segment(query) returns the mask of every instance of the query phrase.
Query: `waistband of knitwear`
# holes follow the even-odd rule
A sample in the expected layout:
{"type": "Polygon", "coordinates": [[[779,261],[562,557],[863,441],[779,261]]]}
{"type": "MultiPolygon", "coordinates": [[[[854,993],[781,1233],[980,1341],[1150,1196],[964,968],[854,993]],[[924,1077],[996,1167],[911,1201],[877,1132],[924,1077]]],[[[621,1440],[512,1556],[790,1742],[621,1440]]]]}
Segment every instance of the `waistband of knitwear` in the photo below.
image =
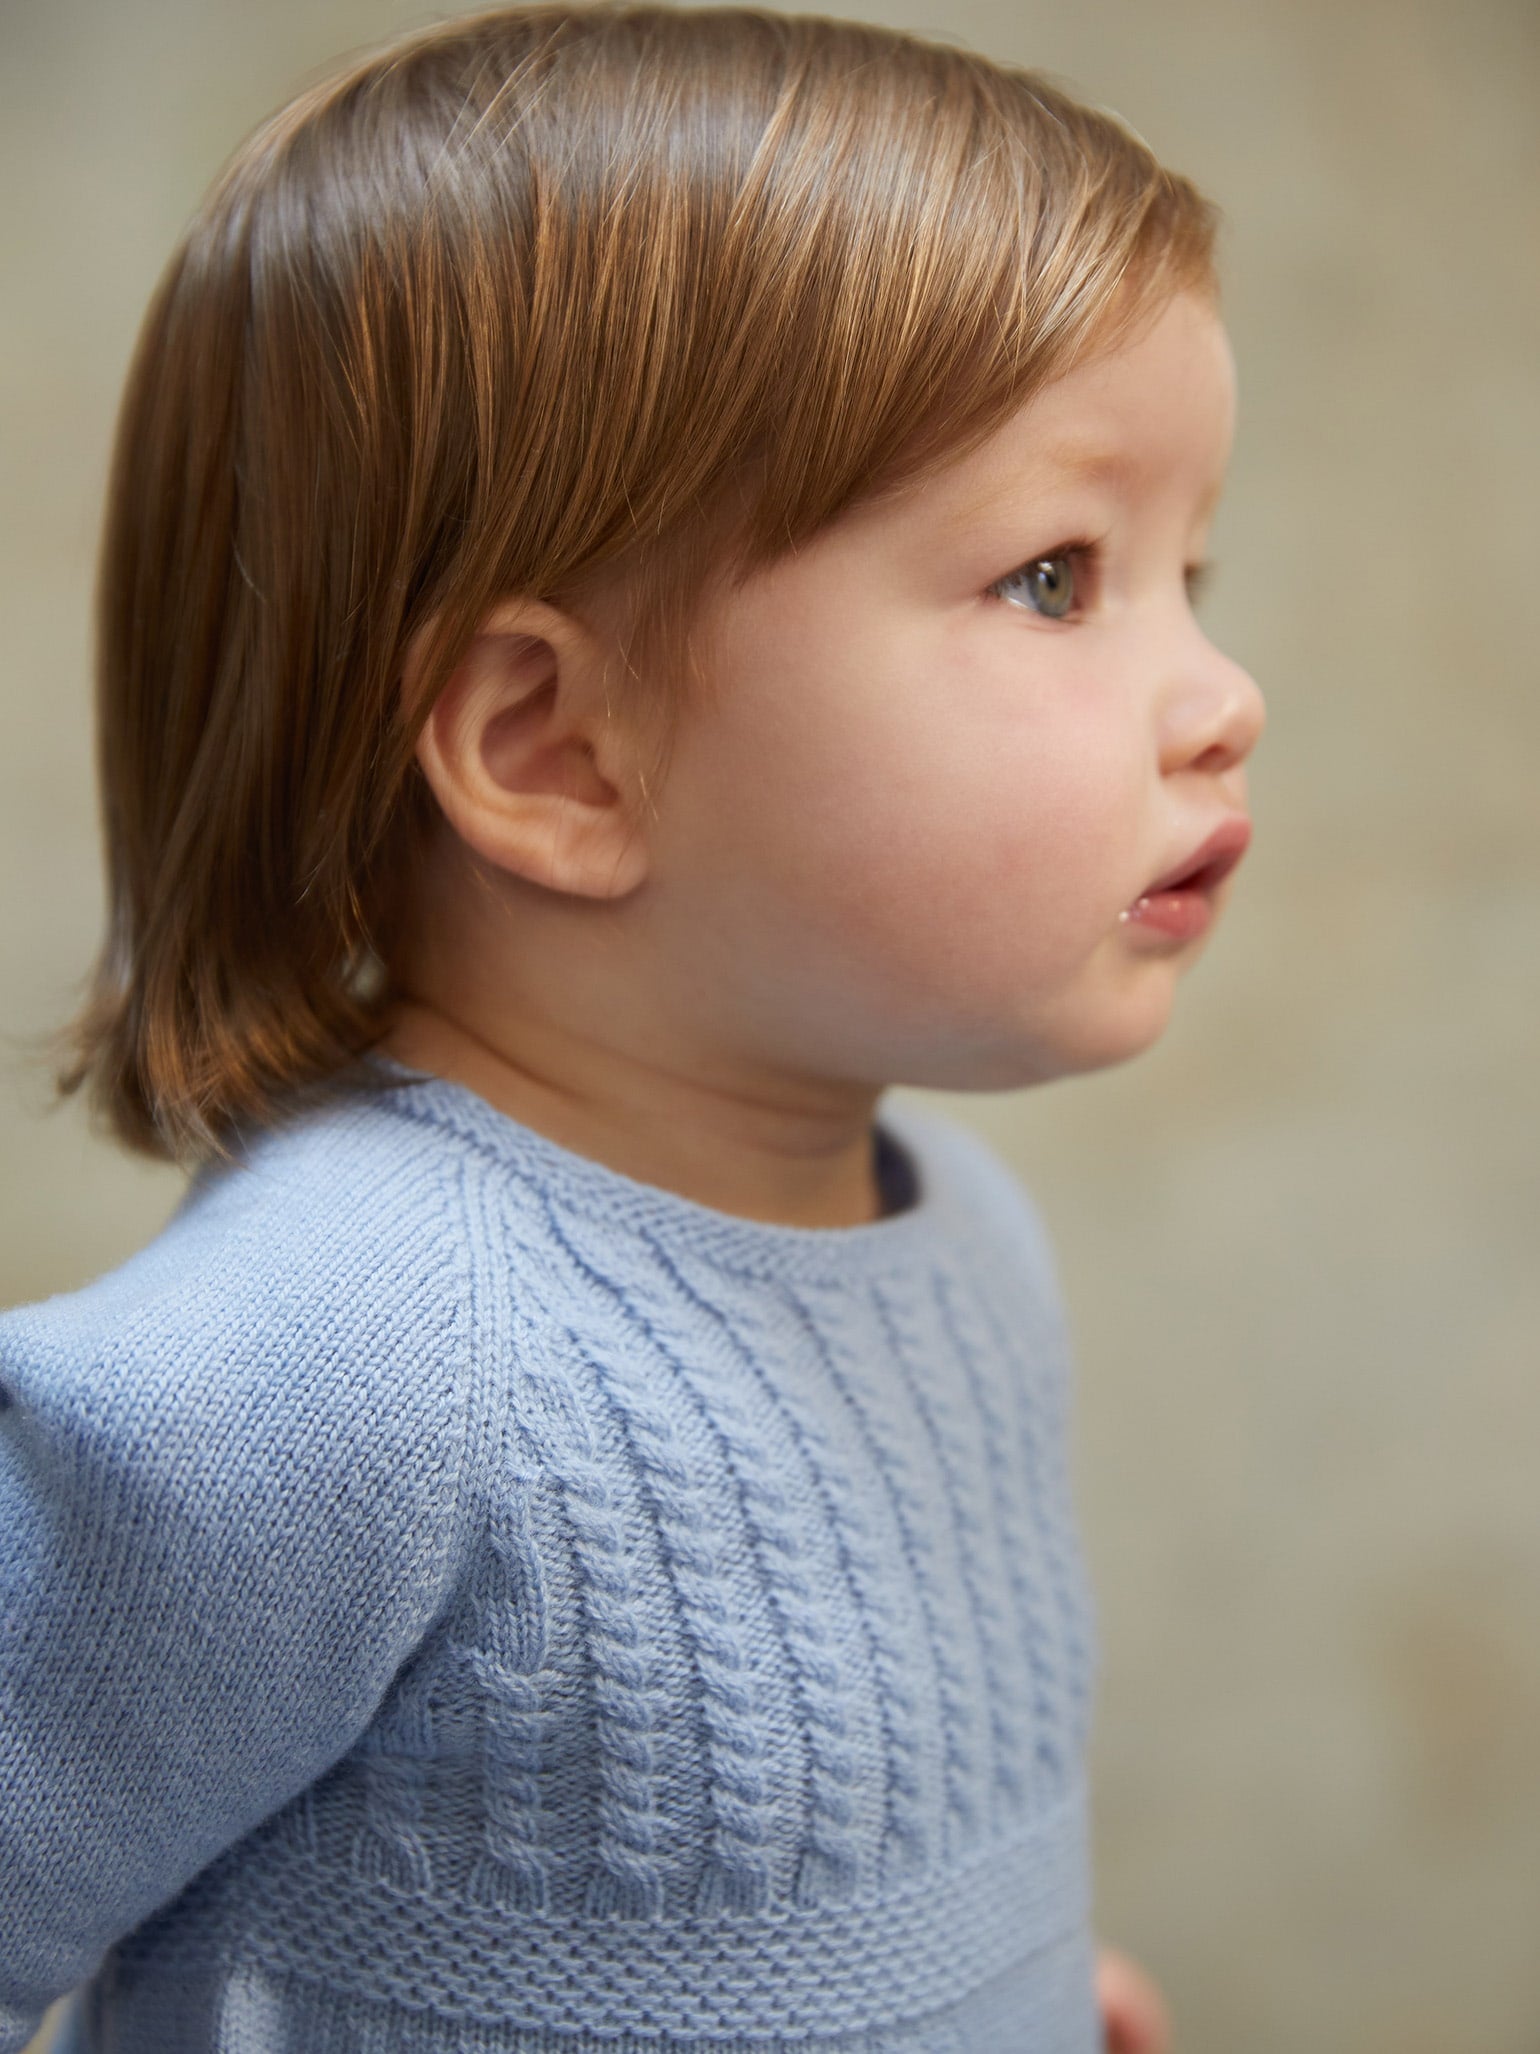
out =
{"type": "Polygon", "coordinates": [[[674,1919],[511,1914],[464,1902],[385,1895],[378,1888],[305,1862],[268,1876],[259,1902],[242,1892],[253,1929],[237,1943],[241,1957],[375,2000],[477,2022],[534,2029],[708,2037],[750,2033],[802,2036],[873,2030],[944,2008],[1055,1943],[1089,1919],[1090,1899],[1085,1792],[1078,1785],[1025,1831],[894,1892],[864,1902],[674,1919]]]}

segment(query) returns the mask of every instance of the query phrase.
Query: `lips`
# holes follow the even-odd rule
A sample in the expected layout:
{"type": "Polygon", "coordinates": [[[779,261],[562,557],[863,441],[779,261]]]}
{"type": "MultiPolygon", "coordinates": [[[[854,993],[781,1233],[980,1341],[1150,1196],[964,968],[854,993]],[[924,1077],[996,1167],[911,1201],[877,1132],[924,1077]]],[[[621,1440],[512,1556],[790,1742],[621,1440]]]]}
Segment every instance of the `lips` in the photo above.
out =
{"type": "Polygon", "coordinates": [[[1208,890],[1215,886],[1237,866],[1250,844],[1252,832],[1249,820],[1243,816],[1232,816],[1215,829],[1203,843],[1182,861],[1144,889],[1143,898],[1175,890],[1208,890]]]}
{"type": "Polygon", "coordinates": [[[1173,941],[1190,944],[1208,931],[1216,915],[1211,891],[1237,866],[1250,842],[1251,828],[1247,817],[1233,814],[1220,824],[1203,843],[1169,871],[1150,884],[1131,907],[1119,916],[1130,937],[1143,936],[1163,947],[1173,941]]]}

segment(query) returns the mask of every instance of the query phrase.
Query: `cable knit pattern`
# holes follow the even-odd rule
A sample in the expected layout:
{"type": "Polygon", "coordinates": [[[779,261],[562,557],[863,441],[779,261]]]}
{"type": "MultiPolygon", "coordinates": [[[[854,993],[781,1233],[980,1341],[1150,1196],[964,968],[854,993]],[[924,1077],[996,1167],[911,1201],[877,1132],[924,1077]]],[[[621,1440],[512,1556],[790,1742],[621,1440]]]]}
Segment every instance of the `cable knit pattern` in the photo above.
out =
{"type": "Polygon", "coordinates": [[[985,1145],[937,1114],[885,1103],[874,1140],[890,1212],[858,1229],[796,1229],[718,1213],[563,1149],[458,1085],[379,1062],[379,1084],[247,1141],[237,1166],[202,1174],[152,1243],[82,1289],[0,1313],[0,2054],[18,2054],[52,1998],[74,1989],[65,2054],[946,2054],[1095,2054],[1084,1769],[1095,1643],[1067,1482],[1068,1348],[1050,1249],[1030,1197],[985,1145]]]}
{"type": "MultiPolygon", "coordinates": [[[[992,1697],[992,1713],[1001,1747],[1001,1793],[1011,1803],[1021,1797],[1022,1718],[1031,1734],[1040,1786],[1034,1794],[1041,1800],[1056,1792],[1065,1778],[1066,1757],[1054,1700],[1056,1672],[1044,1593],[1029,1569],[1035,1554],[1025,1515],[1024,1495],[1014,1483],[1010,1456],[1011,1424],[992,1381],[979,1367],[990,1357],[978,1328],[971,1293],[959,1291],[954,1279],[936,1277],[935,1288],[957,1361],[961,1362],[975,1412],[983,1430],[994,1518],[1002,1546],[1006,1582],[1014,1603],[1016,1632],[1027,1653],[1033,1684],[1030,1701],[992,1697]]],[[[982,1599],[998,1632],[998,1616],[988,1592],[982,1599]]]]}

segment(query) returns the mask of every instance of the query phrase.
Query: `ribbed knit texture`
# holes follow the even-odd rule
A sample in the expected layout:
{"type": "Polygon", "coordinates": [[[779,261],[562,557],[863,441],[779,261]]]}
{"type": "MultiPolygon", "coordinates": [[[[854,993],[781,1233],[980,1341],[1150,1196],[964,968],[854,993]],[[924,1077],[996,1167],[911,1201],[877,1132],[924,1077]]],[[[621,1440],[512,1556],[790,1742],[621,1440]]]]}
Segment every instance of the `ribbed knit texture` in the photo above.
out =
{"type": "Polygon", "coordinates": [[[171,1223],[138,1255],[79,1290],[0,1313],[0,2054],[17,2054],[51,1999],[78,1988],[68,2045],[87,2054],[504,2054],[822,2049],[878,2054],[1095,2054],[1084,1778],[1092,1634],[1066,1479],[1067,1346],[1051,1255],[1033,1203],[988,1147],[950,1120],[884,1102],[875,1138],[892,1212],[861,1228],[798,1229],[725,1215],[563,1149],[460,1086],[381,1063],[405,1088],[354,1094],[249,1141],[241,1165],[197,1178],[171,1223]]]}

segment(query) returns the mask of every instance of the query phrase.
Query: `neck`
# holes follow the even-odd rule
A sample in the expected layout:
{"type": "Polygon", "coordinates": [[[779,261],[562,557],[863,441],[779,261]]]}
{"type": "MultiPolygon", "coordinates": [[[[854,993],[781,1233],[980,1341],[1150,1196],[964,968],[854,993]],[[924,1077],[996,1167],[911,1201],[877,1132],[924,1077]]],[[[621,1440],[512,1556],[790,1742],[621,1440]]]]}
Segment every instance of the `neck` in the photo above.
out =
{"type": "Polygon", "coordinates": [[[722,1089],[683,1066],[667,1069],[626,1058],[612,1043],[581,1039],[566,1026],[520,1016],[485,1017],[463,994],[448,1000],[404,995],[392,1004],[380,1050],[409,1067],[465,1085],[499,1110],[558,1144],[626,1175],[717,1210],[745,1218],[800,1227],[846,1227],[870,1223],[883,1214],[872,1145],[873,1092],[863,1114],[836,1120],[827,1112],[722,1089]]]}
{"type": "Polygon", "coordinates": [[[881,1081],[827,1075],[783,1049],[815,1044],[792,1013],[766,1021],[785,992],[737,981],[718,963],[700,919],[651,885],[614,901],[550,892],[471,858],[455,836],[446,833],[427,842],[413,866],[403,943],[392,964],[393,1001],[381,1050],[406,1065],[466,1085],[500,1111],[575,1153],[715,1210],[766,1223],[808,1228],[869,1224],[883,1212],[873,1150],[873,1118],[881,1081]]]}

